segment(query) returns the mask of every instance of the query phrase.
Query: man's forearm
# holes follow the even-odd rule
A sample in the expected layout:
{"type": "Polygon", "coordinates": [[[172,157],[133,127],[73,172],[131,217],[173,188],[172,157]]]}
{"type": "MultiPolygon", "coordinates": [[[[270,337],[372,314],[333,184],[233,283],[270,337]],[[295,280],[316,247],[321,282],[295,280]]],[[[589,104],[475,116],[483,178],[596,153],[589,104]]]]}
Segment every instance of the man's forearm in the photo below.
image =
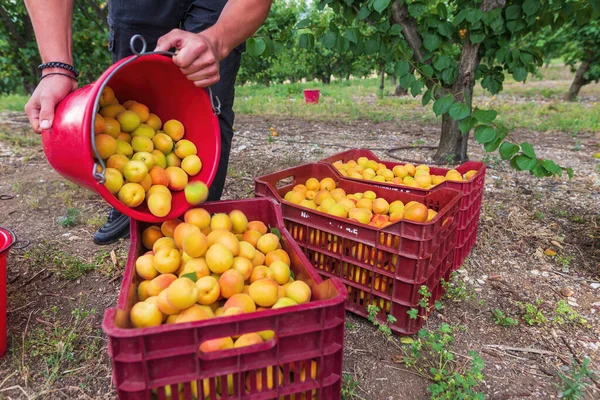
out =
{"type": "Polygon", "coordinates": [[[42,62],[46,62],[57,61],[72,64],[72,24],[73,0],[25,0],[25,4],[32,22],[42,62]]]}
{"type": "Polygon", "coordinates": [[[267,18],[272,2],[271,0],[229,0],[223,10],[218,21],[215,25],[204,32],[217,42],[219,55],[221,59],[225,58],[234,48],[245,41],[254,34],[267,18]]]}

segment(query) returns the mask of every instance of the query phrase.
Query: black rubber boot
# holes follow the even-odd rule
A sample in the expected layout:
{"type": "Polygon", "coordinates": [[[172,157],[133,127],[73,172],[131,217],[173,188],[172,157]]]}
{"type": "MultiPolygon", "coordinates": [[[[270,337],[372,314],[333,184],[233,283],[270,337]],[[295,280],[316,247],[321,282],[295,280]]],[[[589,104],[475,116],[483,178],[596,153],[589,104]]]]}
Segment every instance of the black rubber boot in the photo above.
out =
{"type": "Polygon", "coordinates": [[[94,233],[93,240],[96,245],[105,245],[113,243],[120,239],[129,237],[130,233],[130,220],[131,219],[114,208],[111,208],[108,218],[108,221],[94,233]]]}

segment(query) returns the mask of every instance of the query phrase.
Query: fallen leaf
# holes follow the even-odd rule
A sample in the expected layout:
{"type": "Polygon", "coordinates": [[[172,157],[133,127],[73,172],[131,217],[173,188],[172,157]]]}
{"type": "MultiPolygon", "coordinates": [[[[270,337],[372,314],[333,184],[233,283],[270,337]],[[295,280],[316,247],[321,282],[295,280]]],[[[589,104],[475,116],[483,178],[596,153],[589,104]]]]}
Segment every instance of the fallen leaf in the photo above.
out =
{"type": "Polygon", "coordinates": [[[557,241],[553,240],[552,240],[551,243],[561,249],[565,248],[557,241]]]}
{"type": "Polygon", "coordinates": [[[118,262],[115,251],[113,249],[110,254],[110,256],[114,266],[117,266],[118,262]]]}
{"type": "Polygon", "coordinates": [[[502,276],[498,274],[493,274],[488,277],[489,280],[495,280],[493,281],[501,280],[502,278],[502,276]]]}
{"type": "Polygon", "coordinates": [[[414,340],[412,338],[408,337],[401,337],[400,340],[401,343],[406,344],[410,344],[414,342],[414,340]]]}
{"type": "Polygon", "coordinates": [[[562,296],[567,297],[571,297],[574,293],[572,289],[566,286],[562,288],[560,292],[562,296]]]}

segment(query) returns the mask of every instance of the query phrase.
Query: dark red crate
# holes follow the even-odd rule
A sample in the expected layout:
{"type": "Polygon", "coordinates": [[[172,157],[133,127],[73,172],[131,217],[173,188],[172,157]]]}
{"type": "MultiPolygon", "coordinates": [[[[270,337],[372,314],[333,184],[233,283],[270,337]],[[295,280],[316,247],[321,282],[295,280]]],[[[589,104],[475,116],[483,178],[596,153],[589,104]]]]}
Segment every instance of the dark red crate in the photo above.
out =
{"type": "Polygon", "coordinates": [[[297,278],[306,282],[312,288],[312,300],[308,303],[286,308],[192,322],[139,329],[131,328],[128,317],[129,311],[137,299],[137,276],[135,272],[135,260],[142,252],[141,233],[149,224],[131,221],[131,242],[128,260],[116,308],[105,311],[102,327],[109,339],[108,350],[113,366],[113,379],[119,399],[171,399],[168,395],[180,391],[179,399],[195,399],[199,391],[201,399],[291,399],[303,394],[321,399],[340,398],[341,383],[346,289],[338,278],[322,280],[284,226],[281,211],[275,202],[269,199],[249,199],[206,203],[201,206],[211,213],[226,212],[236,209],[243,211],[250,220],[260,220],[281,230],[283,249],[289,253],[292,261],[291,267],[297,278]],[[274,339],[258,345],[209,353],[200,353],[197,348],[205,340],[254,332],[272,329],[275,333],[274,339]],[[282,384],[270,388],[266,379],[270,373],[283,378],[282,384]],[[225,393],[228,375],[233,388],[233,395],[225,393]],[[314,365],[316,375],[301,372],[314,365]],[[205,379],[209,393],[203,393],[205,379]],[[220,397],[215,391],[220,383],[220,397]],[[261,387],[257,387],[256,382],[261,379],[261,387]]]}
{"type": "MultiPolygon", "coordinates": [[[[446,181],[430,189],[424,189],[384,182],[368,181],[345,177],[345,179],[360,182],[368,182],[374,185],[388,188],[409,193],[421,194],[425,194],[433,192],[442,188],[450,188],[458,190],[463,193],[460,204],[460,210],[458,216],[459,220],[457,230],[457,248],[459,247],[464,251],[464,244],[474,224],[476,230],[479,223],[479,218],[485,178],[486,166],[483,162],[468,161],[454,168],[462,174],[470,170],[476,170],[478,171],[470,180],[462,182],[452,181],[446,181]]],[[[352,149],[320,160],[319,162],[330,165],[337,161],[341,161],[345,163],[351,160],[356,160],[360,157],[364,157],[384,164],[390,169],[397,165],[404,165],[407,163],[384,161],[380,160],[372,151],[365,149],[352,149]]],[[[438,175],[444,175],[450,169],[434,167],[430,167],[430,173],[438,175]]],[[[337,176],[343,176],[336,169],[337,176]]],[[[467,255],[473,245],[467,249],[467,255]]],[[[459,264],[454,267],[459,268],[461,264],[459,264]]]]}
{"type": "Polygon", "coordinates": [[[408,333],[416,326],[414,321],[405,318],[405,312],[417,304],[420,298],[418,292],[421,285],[436,288],[444,272],[453,265],[456,233],[458,207],[461,193],[452,189],[444,189],[425,195],[417,195],[390,190],[365,183],[353,182],[337,177],[331,167],[323,164],[306,164],[255,179],[255,195],[260,196],[269,196],[280,202],[286,227],[320,273],[328,277],[339,276],[350,290],[346,305],[347,309],[363,316],[368,316],[367,308],[369,299],[375,298],[379,302],[387,302],[385,309],[399,321],[391,328],[398,333],[408,333]],[[349,193],[363,192],[371,189],[376,195],[391,202],[396,200],[421,202],[438,211],[438,215],[429,223],[418,223],[402,220],[380,229],[343,218],[339,218],[285,201],[283,197],[286,192],[311,177],[321,180],[327,176],[336,180],[336,185],[349,193]],[[355,299],[351,297],[356,293],[363,298],[355,299]]]}
{"type": "Polygon", "coordinates": [[[423,196],[394,191],[365,183],[353,182],[337,177],[332,167],[323,164],[311,163],[255,178],[255,195],[273,198],[280,203],[285,223],[293,222],[297,225],[290,228],[290,232],[295,240],[303,247],[309,247],[340,259],[343,254],[348,262],[363,263],[369,258],[376,259],[383,273],[406,282],[423,282],[429,277],[435,265],[436,251],[449,235],[455,239],[458,209],[461,193],[452,189],[443,189],[423,196]],[[370,190],[390,203],[396,200],[420,202],[439,212],[430,222],[422,223],[405,220],[398,221],[384,228],[378,228],[297,205],[284,200],[283,195],[297,184],[306,182],[311,176],[320,180],[326,177],[334,178],[337,186],[349,193],[363,192],[370,190]],[[329,239],[327,235],[336,235],[335,240],[329,239]],[[339,245],[332,244],[339,239],[339,245]]]}

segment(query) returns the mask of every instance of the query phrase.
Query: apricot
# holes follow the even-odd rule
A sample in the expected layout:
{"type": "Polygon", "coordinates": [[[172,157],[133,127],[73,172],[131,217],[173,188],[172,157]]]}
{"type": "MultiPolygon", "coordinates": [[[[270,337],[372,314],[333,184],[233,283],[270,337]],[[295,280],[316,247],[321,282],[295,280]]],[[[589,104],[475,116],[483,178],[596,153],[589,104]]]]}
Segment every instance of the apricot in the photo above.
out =
{"type": "Polygon", "coordinates": [[[149,297],[147,289],[150,282],[149,280],[143,280],[145,281],[140,282],[137,289],[137,293],[139,301],[143,301],[147,299],[149,297]]]}
{"type": "Polygon", "coordinates": [[[164,169],[167,167],[166,157],[163,153],[156,149],[155,149],[150,153],[153,155],[154,161],[154,165],[164,169]]]}
{"type": "Polygon", "coordinates": [[[201,233],[198,227],[194,225],[185,222],[177,225],[173,232],[173,237],[178,248],[181,249],[183,248],[183,241],[185,238],[194,234],[199,234],[201,233]]]}
{"type": "Polygon", "coordinates": [[[259,238],[257,242],[257,249],[261,251],[264,255],[272,251],[277,249],[279,244],[279,238],[275,234],[271,233],[266,233],[259,238]]]}
{"type": "Polygon", "coordinates": [[[261,235],[265,235],[268,231],[268,229],[266,225],[261,221],[255,221],[257,220],[248,222],[247,230],[251,230],[258,231],[261,235]]]}
{"type": "Polygon", "coordinates": [[[196,275],[196,280],[206,276],[210,276],[210,271],[206,262],[204,258],[193,258],[186,263],[184,267],[179,276],[181,277],[186,274],[194,272],[196,275]]]}
{"type": "Polygon", "coordinates": [[[117,169],[113,168],[107,168],[105,173],[105,177],[106,181],[105,181],[104,185],[110,193],[115,194],[119,192],[122,187],[124,182],[121,173],[117,169]]]}
{"type": "Polygon", "coordinates": [[[242,257],[235,257],[233,260],[232,268],[240,272],[243,277],[243,281],[250,279],[253,269],[252,263],[248,258],[242,257]]]}
{"type": "Polygon", "coordinates": [[[197,226],[201,230],[205,228],[210,226],[210,221],[211,217],[209,212],[202,208],[192,208],[185,212],[184,216],[184,220],[186,223],[190,223],[197,226]]]}
{"type": "Polygon", "coordinates": [[[193,258],[202,257],[206,252],[208,248],[208,241],[206,236],[199,231],[184,237],[182,245],[183,250],[193,258]]]}
{"type": "Polygon", "coordinates": [[[223,306],[223,310],[225,311],[230,308],[235,307],[239,308],[243,310],[247,313],[256,312],[256,306],[254,302],[251,297],[247,294],[242,293],[238,293],[229,297],[223,306]]]}
{"type": "Polygon", "coordinates": [[[152,140],[146,137],[142,136],[135,136],[137,137],[132,137],[131,146],[134,152],[146,152],[150,153],[154,150],[154,146],[152,140]]]}
{"type": "MultiPolygon", "coordinates": [[[[153,194],[147,198],[147,204],[148,208],[153,215],[159,217],[164,217],[170,213],[171,209],[171,196],[166,194],[157,192],[153,194]]],[[[150,179],[149,176],[146,178],[150,179]]]]}
{"type": "Polygon", "coordinates": [[[293,300],[299,304],[303,304],[310,301],[311,295],[311,290],[309,286],[305,282],[297,280],[293,282],[288,286],[286,288],[286,293],[289,298],[293,300]]]}
{"type": "Polygon", "coordinates": [[[125,183],[121,188],[118,193],[118,197],[120,201],[124,204],[129,207],[136,207],[140,205],[144,201],[145,197],[145,190],[140,184],[136,183],[125,183]]]}
{"type": "Polygon", "coordinates": [[[274,280],[267,278],[261,279],[251,283],[249,290],[249,295],[257,305],[264,307],[271,307],[277,300],[279,286],[274,280]]]}
{"type": "Polygon", "coordinates": [[[336,184],[334,180],[328,176],[320,181],[320,189],[330,191],[336,188],[336,184]]]}
{"type": "Polygon", "coordinates": [[[330,197],[323,199],[320,206],[322,212],[326,212],[326,213],[330,210],[332,206],[336,204],[335,200],[331,197],[330,197]]]}
{"type": "Polygon", "coordinates": [[[116,139],[106,134],[102,133],[95,136],[94,138],[97,151],[100,156],[103,160],[107,159],[111,156],[116,153],[117,146],[116,139]]]}
{"type": "Polygon", "coordinates": [[[214,243],[207,251],[205,257],[208,266],[210,270],[214,273],[222,273],[231,268],[233,264],[233,254],[227,247],[220,243],[214,243]]]}
{"type": "Polygon", "coordinates": [[[209,305],[214,303],[219,298],[220,294],[220,287],[218,282],[216,278],[212,276],[206,276],[197,280],[196,283],[199,293],[197,302],[204,305],[209,305]]]}
{"type": "MultiPolygon", "coordinates": [[[[176,320],[176,323],[184,323],[188,322],[204,320],[214,318],[214,314],[210,308],[202,305],[195,304],[190,307],[180,312],[180,313],[176,320]]],[[[186,277],[182,279],[187,279],[186,277]]]]}
{"type": "Polygon", "coordinates": [[[339,204],[335,204],[329,208],[327,212],[327,214],[342,218],[347,218],[348,214],[348,210],[347,209],[344,205],[339,204]]]}
{"type": "Polygon", "coordinates": [[[272,262],[268,267],[273,273],[273,278],[280,286],[288,282],[290,275],[290,269],[289,265],[282,261],[277,260],[272,262]]]}
{"type": "Polygon", "coordinates": [[[307,190],[316,191],[318,191],[320,188],[320,181],[315,178],[309,178],[306,182],[305,187],[306,185],[307,190]]]}
{"type": "Polygon", "coordinates": [[[263,343],[263,338],[262,340],[261,336],[256,333],[249,333],[241,335],[234,343],[234,348],[238,348],[255,345],[258,344],[263,343]]]}
{"type": "MultiPolygon", "coordinates": [[[[126,110],[117,114],[116,118],[118,122],[119,122],[121,126],[121,130],[125,132],[132,132],[140,125],[141,121],[140,116],[135,112],[130,110],[126,110]]],[[[121,108],[125,108],[121,106],[121,108]]]]}
{"type": "Polygon", "coordinates": [[[298,303],[290,298],[286,297],[280,297],[272,307],[272,309],[277,309],[291,306],[298,305],[298,303]]]}
{"type": "Polygon", "coordinates": [[[110,86],[106,85],[103,89],[100,95],[99,104],[100,107],[104,107],[110,104],[111,104],[112,101],[116,99],[115,94],[113,90],[110,86]]]}
{"type": "Polygon", "coordinates": [[[168,184],[169,189],[176,191],[180,191],[184,189],[188,183],[188,175],[180,167],[171,166],[166,168],[166,172],[169,178],[169,186],[168,184]]]}
{"type": "Polygon", "coordinates": [[[136,271],[141,278],[145,280],[151,280],[155,278],[158,274],[158,272],[153,265],[154,256],[149,254],[147,255],[143,255],[137,258],[135,265],[136,271]]]}
{"type": "MultiPolygon", "coordinates": [[[[231,337],[222,337],[224,338],[219,338],[207,340],[201,343],[199,347],[199,350],[206,353],[215,351],[224,350],[230,349],[234,347],[234,343],[231,337]]],[[[205,391],[204,394],[207,395],[207,391],[205,391]]]]}
{"type": "Polygon", "coordinates": [[[158,239],[157,239],[152,248],[152,250],[155,254],[159,249],[164,248],[173,249],[177,249],[177,247],[172,237],[162,237],[158,239]]]}
{"type": "Polygon", "coordinates": [[[247,391],[250,391],[252,387],[252,380],[255,384],[254,386],[258,392],[269,389],[269,390],[275,387],[276,380],[279,387],[283,384],[283,373],[280,367],[274,368],[266,368],[266,388],[264,388],[263,377],[263,370],[261,369],[256,370],[255,373],[250,372],[247,374],[245,382],[247,391]],[[277,376],[275,377],[273,376],[274,372],[272,371],[275,369],[277,376]]]}
{"type": "Polygon", "coordinates": [[[253,260],[256,254],[256,250],[254,246],[250,243],[242,240],[243,241],[239,241],[239,249],[238,256],[246,259],[250,261],[253,260]]]}
{"type": "Polygon", "coordinates": [[[162,125],[162,121],[161,120],[156,114],[150,113],[148,119],[144,122],[148,125],[154,129],[157,130],[161,129],[162,125]]]}
{"type": "Polygon", "coordinates": [[[233,226],[232,222],[228,214],[222,213],[216,213],[212,216],[210,225],[211,229],[212,230],[224,229],[230,231],[231,231],[233,226]]]}
{"type": "Polygon", "coordinates": [[[184,221],[182,221],[178,219],[171,219],[173,220],[164,221],[161,225],[161,232],[162,232],[164,236],[173,238],[174,236],[174,232],[177,226],[183,222],[184,221]]]}
{"type": "Polygon", "coordinates": [[[181,256],[178,250],[164,247],[160,249],[155,253],[153,261],[154,268],[162,274],[174,273],[180,267],[181,256]]]}
{"type": "Polygon", "coordinates": [[[184,192],[186,200],[189,204],[194,205],[198,205],[204,203],[208,197],[209,190],[207,186],[204,182],[198,181],[196,182],[188,183],[185,187],[184,192]]]}
{"type": "Polygon", "coordinates": [[[249,243],[255,248],[258,242],[258,241],[262,235],[261,233],[255,230],[247,230],[242,236],[242,241],[249,243]]]}
{"type": "Polygon", "coordinates": [[[150,115],[149,108],[145,105],[141,103],[136,102],[132,102],[129,106],[126,106],[127,109],[133,111],[139,116],[140,120],[142,123],[147,121],[150,115]]]}
{"type": "Polygon", "coordinates": [[[251,260],[253,267],[259,266],[264,264],[265,259],[265,255],[261,252],[258,250],[256,250],[255,257],[251,260]]]}
{"type": "Polygon", "coordinates": [[[219,285],[221,294],[224,298],[228,299],[235,294],[243,293],[244,282],[244,278],[241,272],[235,269],[228,269],[222,273],[219,279],[219,285]]]}
{"type": "Polygon", "coordinates": [[[172,119],[165,122],[163,126],[164,132],[168,135],[175,141],[181,140],[184,135],[185,131],[183,124],[179,120],[172,119]]]}
{"type": "Polygon", "coordinates": [[[180,167],[181,165],[181,160],[175,155],[176,154],[172,152],[165,155],[167,167],[180,167]]]}
{"type": "Polygon", "coordinates": [[[264,279],[273,279],[274,281],[274,274],[272,270],[264,265],[258,265],[254,267],[253,266],[252,274],[251,272],[250,282],[253,283],[259,280],[264,279]]]}
{"type": "Polygon", "coordinates": [[[152,140],[154,137],[156,133],[156,131],[149,126],[143,123],[141,123],[135,130],[131,132],[131,136],[134,137],[143,136],[141,137],[146,137],[152,140]]]}
{"type": "Polygon", "coordinates": [[[161,274],[151,280],[147,287],[147,292],[149,297],[156,296],[162,291],[168,287],[173,281],[177,279],[176,275],[170,274],[161,274]]]}
{"type": "Polygon", "coordinates": [[[194,143],[185,139],[183,139],[176,142],[174,151],[177,156],[178,157],[183,160],[188,156],[197,154],[197,149],[194,143]]]}
{"type": "Polygon", "coordinates": [[[167,299],[171,305],[182,310],[190,307],[197,302],[199,294],[199,290],[194,281],[185,277],[183,277],[175,280],[166,290],[167,299]]]}
{"type": "Polygon", "coordinates": [[[447,180],[456,181],[462,181],[462,176],[459,172],[454,169],[452,169],[447,172],[445,177],[447,180]]]}
{"type": "Polygon", "coordinates": [[[248,221],[246,215],[242,211],[235,209],[228,214],[232,224],[232,232],[236,234],[242,234],[247,231],[248,225],[248,221]]]}
{"type": "Polygon", "coordinates": [[[265,264],[266,266],[270,266],[272,262],[277,261],[282,261],[289,266],[291,265],[291,261],[289,256],[287,252],[284,250],[280,249],[276,249],[266,254],[265,260],[265,264]]]}
{"type": "Polygon", "coordinates": [[[107,104],[101,108],[99,112],[104,118],[109,117],[115,118],[121,113],[127,110],[120,104],[107,104]]]}
{"type": "Polygon", "coordinates": [[[349,211],[348,216],[349,220],[354,220],[363,224],[367,224],[371,221],[372,215],[370,211],[366,209],[360,208],[354,208],[349,211]]]}
{"type": "Polygon", "coordinates": [[[467,180],[470,180],[473,176],[477,174],[478,171],[476,170],[470,170],[466,172],[464,177],[466,181],[467,180]]]}
{"type": "Polygon", "coordinates": [[[201,160],[197,155],[193,154],[194,155],[189,155],[184,158],[181,163],[181,168],[190,176],[195,176],[200,172],[202,168],[202,164],[201,160]]]}
{"type": "Polygon", "coordinates": [[[167,288],[158,295],[157,304],[161,312],[166,315],[170,316],[179,314],[182,310],[169,302],[168,297],[168,292],[169,288],[167,288]]]}
{"type": "Polygon", "coordinates": [[[140,328],[156,326],[161,325],[163,316],[161,312],[158,307],[154,304],[145,302],[137,302],[132,308],[130,314],[130,318],[132,325],[136,328],[140,328]]]}
{"type": "Polygon", "coordinates": [[[426,222],[428,215],[428,211],[427,207],[423,204],[419,203],[414,203],[409,206],[408,203],[405,207],[404,212],[404,219],[413,221],[418,222],[426,222]]]}

